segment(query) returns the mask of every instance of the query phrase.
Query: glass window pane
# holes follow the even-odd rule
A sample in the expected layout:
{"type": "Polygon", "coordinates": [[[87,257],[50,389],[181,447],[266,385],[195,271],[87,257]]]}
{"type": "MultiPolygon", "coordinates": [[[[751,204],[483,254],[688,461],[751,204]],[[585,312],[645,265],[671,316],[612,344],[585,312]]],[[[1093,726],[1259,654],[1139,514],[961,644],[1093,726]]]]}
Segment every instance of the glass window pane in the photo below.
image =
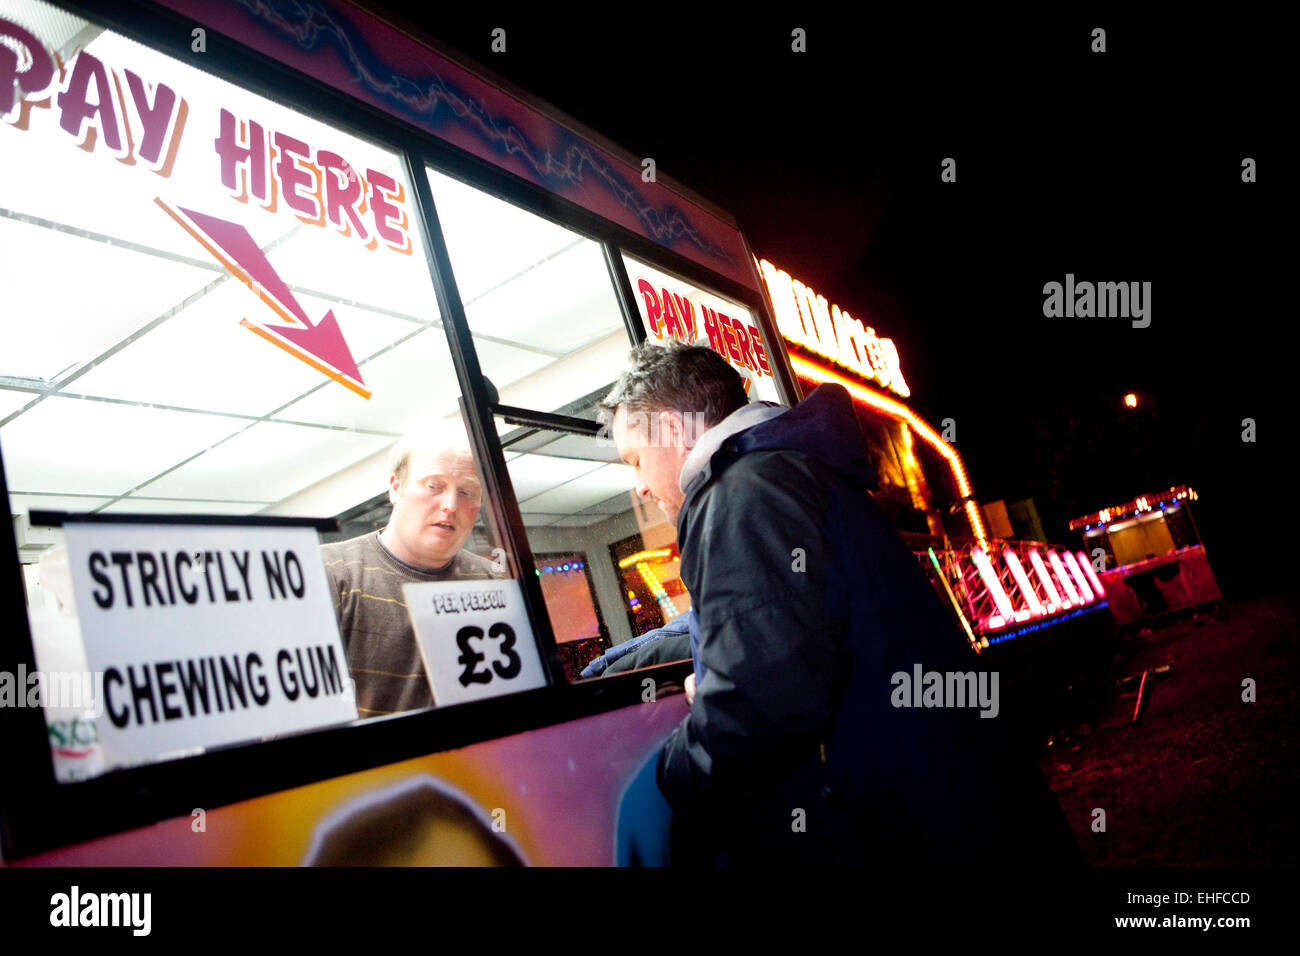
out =
{"type": "MultiPolygon", "coordinates": [[[[320,564],[334,607],[361,717],[401,712],[438,703],[404,599],[406,582],[517,584],[515,567],[480,495],[487,483],[469,448],[459,409],[460,391],[422,247],[410,185],[397,152],[298,112],[39,2],[5,4],[3,55],[16,50],[22,76],[1,94],[0,286],[4,291],[0,361],[0,443],[22,562],[37,661],[44,668],[83,671],[100,644],[82,640],[63,532],[29,523],[36,509],[108,514],[337,516],[343,524],[320,564]],[[402,436],[414,430],[434,435],[415,444],[397,476],[389,459],[402,436]]],[[[137,761],[112,748],[102,716],[79,731],[86,747],[55,749],[59,780],[77,779],[137,761]]],[[[539,353],[483,342],[512,361],[539,353]]],[[[424,636],[444,647],[457,636],[444,627],[424,636]]],[[[46,709],[52,728],[74,715],[46,709]]],[[[516,646],[537,652],[528,634],[516,646]]]]}
{"type": "MultiPolygon", "coordinates": [[[[634,638],[666,624],[690,608],[690,597],[680,579],[674,527],[655,504],[635,498],[633,468],[621,462],[611,440],[498,421],[498,429],[547,607],[568,677],[574,681],[599,656],[615,657],[634,638]]],[[[654,660],[626,654],[611,662],[601,674],[618,672],[638,664],[690,658],[689,645],[684,635],[665,639],[654,660]]]]}
{"type": "Polygon", "coordinates": [[[0,354],[0,428],[11,493],[24,511],[46,497],[80,494],[103,498],[88,510],[331,515],[357,503],[353,486],[338,477],[366,460],[383,470],[387,450],[399,435],[429,417],[454,415],[459,394],[398,155],[107,31],[35,3],[22,3],[10,15],[16,23],[48,32],[39,56],[62,57],[74,92],[84,84],[86,102],[22,89],[0,131],[7,175],[0,181],[0,278],[6,291],[5,348],[0,354]],[[107,105],[95,109],[100,80],[109,82],[107,105]]]}
{"type": "Polygon", "coordinates": [[[630,341],[600,244],[430,169],[428,176],[481,368],[498,390],[502,404],[550,412],[557,411],[581,417],[612,386],[615,370],[625,363],[630,341]]]}

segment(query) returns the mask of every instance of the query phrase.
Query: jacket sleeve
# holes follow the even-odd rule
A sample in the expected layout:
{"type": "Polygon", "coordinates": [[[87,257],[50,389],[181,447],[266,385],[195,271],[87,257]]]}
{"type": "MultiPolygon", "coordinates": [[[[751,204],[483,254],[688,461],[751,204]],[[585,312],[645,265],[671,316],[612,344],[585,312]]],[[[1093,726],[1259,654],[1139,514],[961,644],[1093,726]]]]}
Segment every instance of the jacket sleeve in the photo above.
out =
{"type": "Polygon", "coordinates": [[[659,764],[659,785],[673,806],[708,797],[722,798],[777,784],[816,752],[828,731],[834,707],[836,675],[842,673],[843,624],[827,616],[826,590],[828,550],[825,523],[828,504],[827,475],[804,455],[793,452],[750,453],[733,464],[694,503],[682,555],[692,570],[693,599],[700,621],[700,658],[709,670],[699,682],[691,712],[666,743],[659,764]]]}
{"type": "MultiPolygon", "coordinates": [[[[646,666],[640,660],[645,659],[652,663],[659,663],[662,650],[656,647],[654,652],[650,651],[651,645],[657,645],[674,638],[679,639],[671,646],[675,649],[689,630],[689,617],[694,611],[689,610],[664,626],[644,633],[612,648],[591,661],[580,673],[581,677],[588,678],[646,666]]],[[[676,657],[663,658],[664,662],[689,658],[689,650],[676,657]]]]}

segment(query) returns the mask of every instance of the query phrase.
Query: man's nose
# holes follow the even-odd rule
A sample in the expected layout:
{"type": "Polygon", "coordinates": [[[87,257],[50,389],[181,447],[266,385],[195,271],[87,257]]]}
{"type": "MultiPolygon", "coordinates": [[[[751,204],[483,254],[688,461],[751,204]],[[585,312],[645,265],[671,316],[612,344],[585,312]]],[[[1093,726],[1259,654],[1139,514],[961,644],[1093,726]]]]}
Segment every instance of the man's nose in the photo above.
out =
{"type": "Polygon", "coordinates": [[[647,483],[643,481],[636,483],[635,490],[635,494],[641,498],[646,498],[651,496],[651,493],[647,483]]]}

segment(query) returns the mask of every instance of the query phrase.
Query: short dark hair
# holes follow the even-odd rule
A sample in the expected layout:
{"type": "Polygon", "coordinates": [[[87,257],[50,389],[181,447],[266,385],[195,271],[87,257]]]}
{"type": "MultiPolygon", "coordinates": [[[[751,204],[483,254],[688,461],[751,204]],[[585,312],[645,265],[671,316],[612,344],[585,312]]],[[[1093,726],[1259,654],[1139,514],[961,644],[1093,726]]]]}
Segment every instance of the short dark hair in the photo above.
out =
{"type": "Polygon", "coordinates": [[[739,373],[712,348],[702,345],[689,345],[673,339],[666,346],[645,341],[631,350],[629,368],[622,373],[612,389],[600,403],[600,420],[607,425],[621,404],[629,410],[670,410],[701,413],[706,426],[712,427],[748,402],[743,380],[739,373]]]}

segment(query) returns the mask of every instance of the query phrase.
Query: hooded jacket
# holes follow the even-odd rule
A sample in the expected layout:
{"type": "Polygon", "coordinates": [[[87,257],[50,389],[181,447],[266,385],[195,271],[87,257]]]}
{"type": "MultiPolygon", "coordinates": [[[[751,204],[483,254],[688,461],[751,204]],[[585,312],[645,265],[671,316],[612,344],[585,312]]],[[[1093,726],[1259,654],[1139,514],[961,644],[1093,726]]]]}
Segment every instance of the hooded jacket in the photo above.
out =
{"type": "MultiPolygon", "coordinates": [[[[793,409],[758,404],[744,407],[705,433],[684,464],[680,483],[686,496],[677,521],[682,574],[698,618],[692,633],[698,688],[690,713],[665,744],[657,768],[659,785],[704,862],[825,862],[890,864],[932,857],[1062,862],[1079,860],[1074,838],[1031,758],[1010,756],[999,721],[974,706],[921,706],[920,690],[901,686],[920,673],[977,674],[982,665],[910,552],[871,496],[876,478],[846,389],[826,384],[793,409]]],[[[998,687],[986,672],[985,687],[998,687]]]]}

